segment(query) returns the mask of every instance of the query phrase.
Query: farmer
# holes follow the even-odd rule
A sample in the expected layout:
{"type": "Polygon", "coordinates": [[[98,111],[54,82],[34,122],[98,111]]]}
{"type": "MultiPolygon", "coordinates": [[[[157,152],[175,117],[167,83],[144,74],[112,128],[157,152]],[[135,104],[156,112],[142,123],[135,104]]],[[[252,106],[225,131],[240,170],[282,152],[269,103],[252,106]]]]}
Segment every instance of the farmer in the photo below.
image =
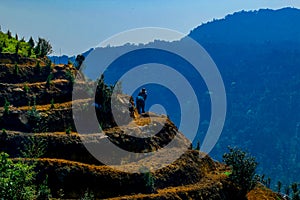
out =
{"type": "Polygon", "coordinates": [[[146,90],[145,88],[141,88],[143,89],[141,90],[136,98],[136,102],[137,108],[139,114],[144,113],[145,113],[145,103],[147,96],[146,90]]]}

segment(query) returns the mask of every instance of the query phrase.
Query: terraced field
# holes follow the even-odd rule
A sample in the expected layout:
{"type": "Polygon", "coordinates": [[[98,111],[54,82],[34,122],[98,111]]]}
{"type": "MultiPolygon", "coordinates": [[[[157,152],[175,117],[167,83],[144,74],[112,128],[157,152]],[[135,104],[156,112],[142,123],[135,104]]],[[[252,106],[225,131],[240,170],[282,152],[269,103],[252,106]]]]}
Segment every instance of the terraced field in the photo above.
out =
{"type": "MultiPolygon", "coordinates": [[[[62,198],[62,190],[64,199],[80,199],[86,191],[90,191],[98,199],[234,199],[237,188],[227,181],[227,176],[223,173],[228,169],[223,165],[213,161],[210,157],[189,148],[191,144],[169,119],[165,116],[160,116],[152,113],[127,119],[122,126],[115,126],[107,127],[103,130],[93,130],[83,134],[77,133],[73,117],[74,108],[80,111],[94,109],[93,100],[89,95],[88,88],[95,83],[90,82],[86,83],[82,75],[72,65],[49,65],[46,61],[29,59],[23,59],[19,64],[14,64],[13,60],[7,56],[0,61],[0,126],[2,130],[0,136],[0,151],[5,151],[15,160],[20,160],[30,163],[35,162],[38,175],[36,180],[38,184],[47,177],[52,196],[56,198],[62,198]],[[131,152],[140,152],[135,158],[125,156],[120,159],[116,159],[113,152],[107,152],[108,143],[113,143],[121,148],[131,152]],[[87,98],[72,101],[72,88],[76,74],[81,77],[77,83],[80,92],[84,93],[87,98]],[[137,136],[148,133],[154,126],[161,127],[154,136],[141,139],[137,136]],[[149,152],[162,150],[171,140],[174,145],[159,157],[149,152]],[[169,165],[170,155],[184,149],[184,153],[176,161],[169,165]],[[114,165],[108,166],[94,157],[106,155],[105,161],[109,160],[114,165]],[[141,166],[146,166],[151,165],[146,176],[141,170],[141,166]],[[97,149],[97,154],[90,154],[86,147],[87,146],[97,149]],[[160,168],[152,172],[151,168],[160,168]]],[[[116,99],[120,100],[120,109],[129,116],[126,100],[129,96],[121,95],[116,99]]],[[[88,121],[85,126],[89,126],[88,121]]]]}

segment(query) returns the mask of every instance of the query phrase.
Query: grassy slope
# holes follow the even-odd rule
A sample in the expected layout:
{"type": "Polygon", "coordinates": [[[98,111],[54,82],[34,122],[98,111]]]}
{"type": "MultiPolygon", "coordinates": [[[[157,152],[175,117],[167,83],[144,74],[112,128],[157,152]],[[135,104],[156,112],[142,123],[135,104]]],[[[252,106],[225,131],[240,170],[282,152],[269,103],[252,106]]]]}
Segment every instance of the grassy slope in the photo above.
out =
{"type": "MultiPolygon", "coordinates": [[[[23,41],[18,41],[18,40],[13,37],[9,39],[7,34],[0,31],[0,45],[4,43],[6,47],[4,47],[2,53],[15,53],[16,49],[16,46],[18,42],[20,42],[20,47],[18,53],[19,55],[23,56],[27,56],[30,48],[30,46],[27,42],[23,41]]],[[[31,57],[35,57],[33,50],[32,51],[31,57]]]]}

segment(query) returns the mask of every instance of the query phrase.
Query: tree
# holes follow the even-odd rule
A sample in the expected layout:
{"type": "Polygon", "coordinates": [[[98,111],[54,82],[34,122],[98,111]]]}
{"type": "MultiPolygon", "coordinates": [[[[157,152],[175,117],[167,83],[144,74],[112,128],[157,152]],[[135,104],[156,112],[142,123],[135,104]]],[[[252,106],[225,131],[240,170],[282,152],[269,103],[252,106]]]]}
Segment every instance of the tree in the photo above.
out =
{"type": "Polygon", "coordinates": [[[35,48],[34,47],[35,54],[39,57],[44,57],[49,54],[53,52],[52,49],[52,47],[49,41],[46,41],[46,40],[42,38],[38,38],[38,42],[35,48]]]}
{"type": "Polygon", "coordinates": [[[34,48],[35,43],[34,42],[33,38],[31,36],[28,42],[28,43],[32,49],[33,48],[34,48]]]}
{"type": "Polygon", "coordinates": [[[32,47],[29,47],[27,53],[28,51],[27,55],[29,58],[32,54],[32,47]]]}
{"type": "Polygon", "coordinates": [[[18,35],[16,33],[15,38],[17,41],[18,39],[18,35]]]}
{"type": "Polygon", "coordinates": [[[256,168],[258,163],[256,162],[254,157],[252,157],[245,152],[237,148],[233,148],[229,147],[229,153],[225,153],[223,156],[223,159],[226,164],[231,167],[232,171],[233,172],[229,175],[229,179],[235,184],[239,187],[241,188],[241,193],[240,195],[244,197],[248,191],[250,191],[255,185],[256,184],[255,175],[256,168]]]}
{"type": "Polygon", "coordinates": [[[195,150],[201,151],[200,150],[200,143],[201,142],[197,141],[197,145],[195,150]]]}
{"type": "Polygon", "coordinates": [[[75,65],[78,70],[79,70],[82,64],[85,59],[85,58],[82,54],[78,54],[80,55],[77,55],[76,60],[75,58],[76,65],[75,65]]]}
{"type": "Polygon", "coordinates": [[[8,29],[7,33],[8,39],[11,39],[12,37],[11,33],[8,29]]]}
{"type": "Polygon", "coordinates": [[[18,52],[20,48],[20,42],[17,42],[17,43],[15,47],[15,54],[18,55],[18,52]]]}

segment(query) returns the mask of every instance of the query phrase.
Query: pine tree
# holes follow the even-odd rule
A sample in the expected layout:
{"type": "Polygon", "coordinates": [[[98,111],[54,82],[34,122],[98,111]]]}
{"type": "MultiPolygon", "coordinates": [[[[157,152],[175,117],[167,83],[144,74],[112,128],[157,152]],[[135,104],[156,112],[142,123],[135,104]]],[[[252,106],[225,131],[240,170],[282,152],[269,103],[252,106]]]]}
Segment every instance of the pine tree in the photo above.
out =
{"type": "Polygon", "coordinates": [[[12,38],[11,33],[8,29],[7,33],[8,39],[11,39],[12,38]]]}
{"type": "Polygon", "coordinates": [[[17,43],[15,47],[15,54],[18,55],[18,52],[20,48],[20,42],[17,42],[17,43]]]}
{"type": "Polygon", "coordinates": [[[33,48],[35,44],[33,38],[31,36],[28,42],[29,46],[30,44],[31,50],[33,48]]]}

